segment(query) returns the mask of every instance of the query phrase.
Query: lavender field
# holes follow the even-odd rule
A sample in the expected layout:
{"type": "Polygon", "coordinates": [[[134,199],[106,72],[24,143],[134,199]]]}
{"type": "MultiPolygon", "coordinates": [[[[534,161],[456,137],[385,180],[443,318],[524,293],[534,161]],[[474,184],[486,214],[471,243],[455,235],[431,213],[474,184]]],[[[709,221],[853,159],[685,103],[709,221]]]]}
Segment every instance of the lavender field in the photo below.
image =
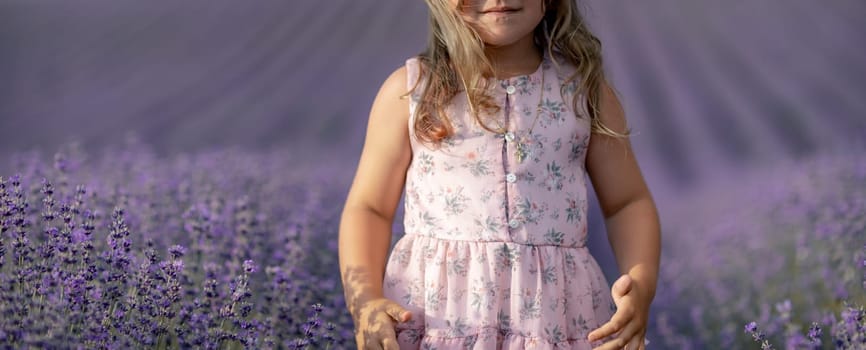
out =
{"type": "MultiPolygon", "coordinates": [[[[387,0],[289,0],[230,1],[0,0],[0,243],[0,348],[62,348],[355,349],[338,273],[336,244],[339,215],[360,153],[370,105],[384,77],[424,47],[427,13],[423,1],[387,0]]],[[[606,72],[619,94],[633,133],[631,142],[661,214],[663,244],[661,274],[649,326],[650,349],[866,349],[866,98],[866,45],[866,3],[858,0],[778,0],[725,2],[580,0],[590,26],[602,41],[606,72]]],[[[604,232],[604,221],[590,187],[589,247],[610,282],[620,274],[604,232]]],[[[399,212],[392,240],[403,234],[399,212]]]]}
{"type": "Polygon", "coordinates": [[[666,349],[757,348],[769,342],[776,349],[861,349],[866,347],[866,196],[866,156],[861,150],[855,153],[822,155],[796,161],[782,161],[775,165],[717,183],[714,187],[682,199],[678,208],[668,212],[662,221],[667,224],[658,294],[654,306],[654,332],[666,349]]]}
{"type": "Polygon", "coordinates": [[[72,144],[49,160],[22,153],[12,158],[17,174],[0,177],[0,214],[2,218],[2,243],[0,249],[0,343],[3,347],[82,348],[343,348],[351,337],[351,319],[344,309],[336,264],[336,231],[340,200],[324,173],[317,181],[302,169],[288,167],[286,154],[252,154],[224,151],[157,159],[145,146],[130,141],[123,147],[93,158],[72,144]]]}
{"type": "MultiPolygon", "coordinates": [[[[336,262],[336,234],[345,185],[324,168],[298,168],[286,153],[252,154],[232,149],[159,158],[145,145],[132,141],[117,149],[97,155],[86,154],[74,144],[66,145],[49,160],[24,152],[13,157],[14,174],[0,178],[0,212],[2,227],[0,282],[0,341],[5,347],[164,348],[352,348],[351,319],[345,310],[336,262]]],[[[767,168],[682,201],[683,207],[665,214],[664,260],[649,334],[652,349],[758,348],[763,341],[778,349],[863,348],[866,338],[866,155],[827,155],[767,168]]]]}

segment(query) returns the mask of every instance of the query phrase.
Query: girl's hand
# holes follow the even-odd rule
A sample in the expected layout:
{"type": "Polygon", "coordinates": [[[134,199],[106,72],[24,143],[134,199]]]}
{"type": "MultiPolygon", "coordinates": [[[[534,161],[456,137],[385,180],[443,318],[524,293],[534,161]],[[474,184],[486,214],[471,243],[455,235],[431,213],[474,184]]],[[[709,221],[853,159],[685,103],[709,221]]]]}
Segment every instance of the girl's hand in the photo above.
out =
{"type": "Polygon", "coordinates": [[[359,350],[379,349],[390,350],[400,350],[396,339],[395,324],[409,321],[411,318],[411,313],[395,302],[386,298],[377,298],[365,302],[359,307],[355,320],[355,339],[359,350]]]}
{"type": "Polygon", "coordinates": [[[617,309],[611,320],[597,329],[589,333],[588,338],[591,341],[604,338],[618,332],[618,337],[594,349],[599,350],[625,349],[630,350],[645,350],[645,337],[650,304],[651,301],[646,299],[642,294],[638,284],[633,282],[629,275],[624,274],[612,285],[612,293],[617,309]]]}

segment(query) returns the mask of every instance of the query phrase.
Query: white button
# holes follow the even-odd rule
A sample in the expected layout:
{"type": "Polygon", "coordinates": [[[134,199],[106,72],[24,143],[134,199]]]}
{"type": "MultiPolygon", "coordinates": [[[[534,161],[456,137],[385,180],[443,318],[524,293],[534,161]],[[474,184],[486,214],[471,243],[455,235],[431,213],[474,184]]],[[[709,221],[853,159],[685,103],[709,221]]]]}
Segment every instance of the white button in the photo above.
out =
{"type": "Polygon", "coordinates": [[[511,219],[508,224],[510,228],[515,228],[519,226],[519,222],[515,219],[511,219]]]}
{"type": "Polygon", "coordinates": [[[506,92],[509,94],[514,94],[516,91],[516,87],[512,85],[508,85],[506,88],[506,92]]]}
{"type": "Polygon", "coordinates": [[[513,173],[508,173],[506,176],[506,181],[510,182],[508,183],[513,183],[517,180],[517,176],[513,173]]]}
{"type": "Polygon", "coordinates": [[[512,142],[515,138],[515,136],[513,132],[507,132],[505,135],[505,140],[508,142],[512,142]]]}

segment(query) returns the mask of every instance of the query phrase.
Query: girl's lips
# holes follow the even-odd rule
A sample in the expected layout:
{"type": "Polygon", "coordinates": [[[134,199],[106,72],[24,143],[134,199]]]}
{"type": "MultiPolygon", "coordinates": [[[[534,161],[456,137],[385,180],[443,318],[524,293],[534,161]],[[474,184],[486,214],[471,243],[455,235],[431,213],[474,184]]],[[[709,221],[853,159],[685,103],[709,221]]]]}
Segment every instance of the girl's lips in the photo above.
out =
{"type": "Polygon", "coordinates": [[[484,13],[511,13],[519,11],[520,9],[513,8],[507,7],[496,7],[498,8],[494,8],[481,12],[484,13]]]}
{"type": "Polygon", "coordinates": [[[495,11],[490,11],[482,12],[482,14],[489,15],[502,16],[507,15],[514,14],[519,12],[519,10],[493,10],[495,11]]]}

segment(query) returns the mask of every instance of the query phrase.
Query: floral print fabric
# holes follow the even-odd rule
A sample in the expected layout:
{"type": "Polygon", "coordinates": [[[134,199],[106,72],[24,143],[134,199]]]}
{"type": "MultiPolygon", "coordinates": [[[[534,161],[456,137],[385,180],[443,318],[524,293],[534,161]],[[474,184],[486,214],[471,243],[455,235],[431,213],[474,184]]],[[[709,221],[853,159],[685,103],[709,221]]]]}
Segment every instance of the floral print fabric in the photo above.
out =
{"type": "MultiPolygon", "coordinates": [[[[396,325],[400,349],[589,349],[602,343],[586,341],[587,333],[609,320],[615,310],[606,278],[586,246],[587,228],[587,186],[585,159],[591,128],[585,111],[573,112],[571,101],[577,83],[564,84],[574,67],[546,56],[536,71],[530,74],[493,82],[490,93],[502,107],[498,115],[490,116],[489,126],[507,125],[507,134],[491,133],[476,123],[469,112],[465,94],[457,94],[446,108],[456,132],[437,148],[418,142],[412,128],[419,90],[410,95],[410,139],[413,155],[406,178],[404,224],[406,234],[398,240],[388,259],[383,288],[385,295],[414,313],[411,321],[396,325]],[[526,156],[520,161],[516,154],[519,141],[525,143],[526,156]],[[542,112],[535,116],[540,99],[542,112]]],[[[415,56],[406,61],[410,89],[419,77],[420,61],[415,56]]]]}

